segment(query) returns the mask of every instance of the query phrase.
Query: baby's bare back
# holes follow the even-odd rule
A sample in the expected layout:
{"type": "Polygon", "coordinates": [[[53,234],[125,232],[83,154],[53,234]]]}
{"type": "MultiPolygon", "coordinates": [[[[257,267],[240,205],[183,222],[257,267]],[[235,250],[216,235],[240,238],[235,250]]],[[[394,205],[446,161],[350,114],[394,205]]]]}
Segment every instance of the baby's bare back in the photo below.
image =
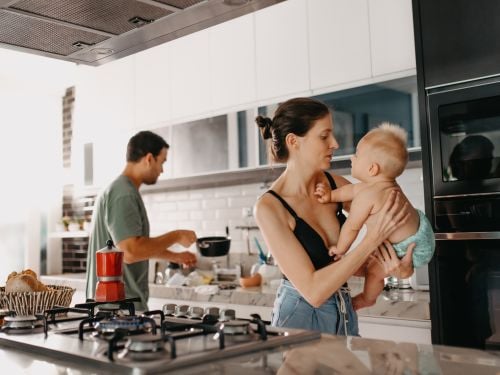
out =
{"type": "Polygon", "coordinates": [[[394,231],[388,239],[392,243],[399,243],[417,232],[419,225],[419,216],[417,211],[411,204],[406,196],[397,184],[378,184],[369,184],[359,195],[360,201],[356,203],[358,196],[353,200],[353,204],[372,204],[371,211],[366,221],[367,228],[374,225],[378,219],[379,213],[390,194],[393,189],[399,190],[401,199],[408,203],[408,208],[410,216],[407,222],[401,227],[394,231]]]}

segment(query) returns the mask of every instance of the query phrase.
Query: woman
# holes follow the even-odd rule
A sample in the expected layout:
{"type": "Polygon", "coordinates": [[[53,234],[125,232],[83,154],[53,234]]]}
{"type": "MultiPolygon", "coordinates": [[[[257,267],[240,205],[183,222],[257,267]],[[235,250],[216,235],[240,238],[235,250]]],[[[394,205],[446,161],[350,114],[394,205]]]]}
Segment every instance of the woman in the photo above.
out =
{"type": "Polygon", "coordinates": [[[387,273],[397,273],[400,277],[412,274],[411,255],[405,263],[398,259],[390,245],[383,241],[408,218],[407,208],[396,191],[392,192],[384,206],[377,225],[369,231],[356,248],[335,263],[328,253],[328,247],[336,244],[344,217],[341,204],[320,204],[314,194],[316,183],[320,182],[331,185],[332,189],[349,183],[346,179],[325,172],[329,167],[334,150],[339,147],[333,133],[333,125],[329,109],[321,102],[308,98],[295,98],[282,103],[278,108],[273,119],[258,116],[256,120],[264,139],[270,139],[270,155],[276,162],[286,162],[286,169],[272,185],[270,190],[261,196],[255,207],[255,217],[267,245],[285,277],[277,292],[272,320],[274,326],[319,330],[326,333],[358,335],[357,317],[352,307],[351,299],[346,282],[364,263],[379,245],[376,259],[387,273]]]}

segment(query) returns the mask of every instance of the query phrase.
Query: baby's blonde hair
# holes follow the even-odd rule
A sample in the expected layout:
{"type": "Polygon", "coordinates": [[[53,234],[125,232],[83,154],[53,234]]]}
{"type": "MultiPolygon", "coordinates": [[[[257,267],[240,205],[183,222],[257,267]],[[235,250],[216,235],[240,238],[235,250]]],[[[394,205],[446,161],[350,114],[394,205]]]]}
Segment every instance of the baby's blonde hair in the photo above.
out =
{"type": "Polygon", "coordinates": [[[406,130],[395,124],[384,122],[377,127],[369,131],[362,139],[368,142],[373,153],[373,157],[380,167],[382,174],[392,178],[395,178],[402,174],[408,162],[407,139],[407,134],[406,130]]]}

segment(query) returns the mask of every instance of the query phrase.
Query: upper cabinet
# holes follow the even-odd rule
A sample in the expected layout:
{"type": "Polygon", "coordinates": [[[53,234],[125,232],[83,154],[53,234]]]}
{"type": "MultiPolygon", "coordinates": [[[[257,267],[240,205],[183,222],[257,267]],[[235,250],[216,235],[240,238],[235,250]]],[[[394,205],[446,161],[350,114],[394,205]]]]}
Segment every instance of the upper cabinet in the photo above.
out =
{"type": "Polygon", "coordinates": [[[210,88],[212,108],[216,109],[240,105],[246,103],[253,102],[257,99],[256,92],[255,65],[254,15],[250,14],[218,25],[209,29],[209,42],[210,88]]]}
{"type": "Polygon", "coordinates": [[[195,115],[205,113],[211,109],[210,76],[211,73],[209,59],[209,34],[206,29],[169,42],[170,46],[169,56],[170,64],[168,80],[171,86],[171,97],[172,119],[181,119],[195,115]]]}
{"type": "Polygon", "coordinates": [[[370,38],[368,4],[366,0],[314,0],[308,2],[309,45],[310,63],[311,89],[315,89],[347,82],[370,78],[371,74],[370,38]]]}
{"type": "Polygon", "coordinates": [[[413,28],[412,5],[411,0],[368,0],[369,7],[371,51],[372,59],[372,74],[376,76],[416,68],[413,28]]]}
{"type": "Polygon", "coordinates": [[[257,87],[257,96],[259,100],[291,95],[309,90],[309,71],[307,37],[307,4],[306,0],[289,0],[255,12],[256,57],[257,87]]]}
{"type": "Polygon", "coordinates": [[[170,65],[169,44],[163,44],[138,53],[135,57],[136,58],[135,71],[135,84],[136,128],[153,128],[166,121],[171,118],[171,84],[169,80],[170,65]]]}

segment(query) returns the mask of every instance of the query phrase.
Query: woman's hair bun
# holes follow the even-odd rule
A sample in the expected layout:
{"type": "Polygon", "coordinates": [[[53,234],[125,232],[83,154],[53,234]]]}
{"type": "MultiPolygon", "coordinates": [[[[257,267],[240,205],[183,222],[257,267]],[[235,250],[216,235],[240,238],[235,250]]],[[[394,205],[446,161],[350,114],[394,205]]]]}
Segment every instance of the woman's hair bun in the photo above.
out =
{"type": "Polygon", "coordinates": [[[261,130],[261,133],[264,139],[272,138],[271,129],[273,123],[272,120],[268,117],[260,116],[260,115],[256,117],[256,122],[258,126],[261,130]]]}

